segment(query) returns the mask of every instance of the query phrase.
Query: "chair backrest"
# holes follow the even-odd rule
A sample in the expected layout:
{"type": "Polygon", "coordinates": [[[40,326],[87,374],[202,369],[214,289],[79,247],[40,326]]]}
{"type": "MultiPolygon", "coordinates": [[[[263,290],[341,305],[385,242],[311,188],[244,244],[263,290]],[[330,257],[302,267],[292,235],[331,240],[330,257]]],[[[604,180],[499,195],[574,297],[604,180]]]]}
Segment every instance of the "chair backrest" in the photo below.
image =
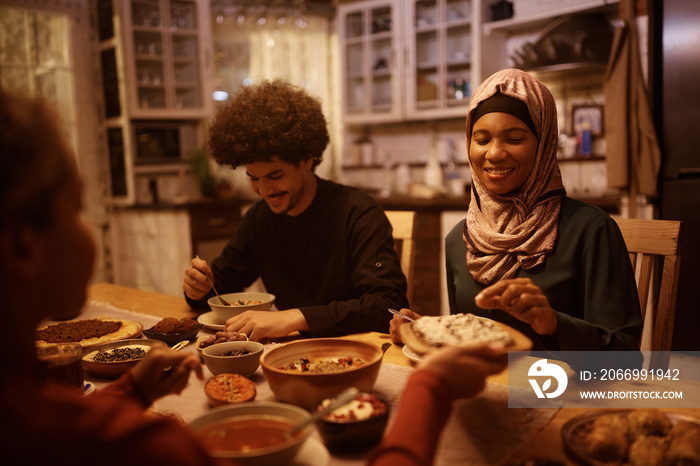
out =
{"type": "Polygon", "coordinates": [[[385,211],[393,229],[393,235],[395,246],[399,255],[400,259],[401,268],[407,280],[407,296],[410,304],[412,301],[415,252],[414,229],[416,212],[412,211],[385,211]]]}
{"type": "Polygon", "coordinates": [[[643,316],[652,326],[651,351],[671,351],[680,263],[680,237],[682,222],[678,221],[643,219],[633,219],[617,218],[616,221],[623,235],[637,279],[639,298],[643,316]],[[663,261],[661,278],[657,294],[652,291],[652,279],[656,261],[663,261]],[[651,307],[655,313],[649,321],[646,317],[646,311],[651,290],[652,297],[656,296],[656,305],[651,307]]]}

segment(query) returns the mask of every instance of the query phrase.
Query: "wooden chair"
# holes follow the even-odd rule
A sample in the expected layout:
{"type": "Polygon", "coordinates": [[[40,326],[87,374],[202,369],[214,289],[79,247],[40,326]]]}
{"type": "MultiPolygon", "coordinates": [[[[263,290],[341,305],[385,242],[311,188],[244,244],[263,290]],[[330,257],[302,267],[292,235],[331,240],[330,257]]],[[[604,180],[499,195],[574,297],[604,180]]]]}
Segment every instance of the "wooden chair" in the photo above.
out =
{"type": "Polygon", "coordinates": [[[400,259],[401,268],[407,280],[407,295],[409,302],[412,302],[413,282],[415,254],[414,231],[415,217],[416,213],[413,211],[385,211],[393,229],[393,236],[396,249],[400,259]]]}
{"type": "Polygon", "coordinates": [[[650,294],[656,297],[656,305],[651,307],[655,313],[650,322],[653,326],[651,333],[651,351],[671,351],[680,263],[680,234],[682,222],[678,221],[642,219],[630,219],[616,218],[626,244],[635,271],[642,314],[646,323],[646,310],[650,294]],[[657,294],[652,289],[652,278],[657,261],[662,261],[662,272],[657,294]]]}

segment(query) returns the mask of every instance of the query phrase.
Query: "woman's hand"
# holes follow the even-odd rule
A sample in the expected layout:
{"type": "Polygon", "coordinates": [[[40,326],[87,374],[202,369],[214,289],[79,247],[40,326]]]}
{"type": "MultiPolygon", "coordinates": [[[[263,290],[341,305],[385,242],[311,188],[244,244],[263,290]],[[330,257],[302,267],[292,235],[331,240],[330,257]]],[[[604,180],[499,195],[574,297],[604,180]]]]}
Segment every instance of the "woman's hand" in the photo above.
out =
{"type": "MultiPolygon", "coordinates": [[[[401,317],[395,315],[390,322],[390,333],[393,343],[399,344],[403,344],[399,331],[400,326],[409,321],[401,317]]],[[[422,316],[408,309],[404,308],[399,311],[403,314],[414,319],[418,319],[422,316]]]]}
{"type": "Polygon", "coordinates": [[[135,383],[151,402],[168,394],[179,394],[187,385],[190,374],[193,370],[199,379],[203,381],[203,372],[199,360],[195,355],[174,351],[168,348],[157,348],[153,347],[142,360],[131,369],[135,383]]]}
{"type": "Polygon", "coordinates": [[[417,370],[424,370],[434,372],[438,377],[449,389],[454,399],[465,398],[473,396],[480,392],[484,387],[486,377],[503,371],[507,364],[507,353],[502,345],[483,345],[485,346],[472,347],[447,346],[434,351],[425,356],[417,366],[417,370]]]}
{"type": "Polygon", "coordinates": [[[557,321],[555,312],[550,306],[547,298],[539,287],[529,278],[504,279],[482,290],[475,298],[476,305],[485,309],[500,309],[529,324],[537,334],[553,336],[557,329],[557,321]]]}
{"type": "Polygon", "coordinates": [[[246,311],[227,320],[225,326],[225,331],[244,333],[248,336],[249,340],[259,341],[265,338],[280,338],[286,336],[290,333],[296,331],[308,331],[309,327],[302,313],[299,309],[290,309],[286,310],[273,312],[267,311],[246,311]]]}
{"type": "Polygon", "coordinates": [[[185,293],[190,299],[199,300],[203,298],[208,294],[212,287],[209,281],[210,278],[213,283],[213,272],[205,260],[196,257],[191,260],[190,267],[186,268],[183,284],[183,289],[185,293]]]}

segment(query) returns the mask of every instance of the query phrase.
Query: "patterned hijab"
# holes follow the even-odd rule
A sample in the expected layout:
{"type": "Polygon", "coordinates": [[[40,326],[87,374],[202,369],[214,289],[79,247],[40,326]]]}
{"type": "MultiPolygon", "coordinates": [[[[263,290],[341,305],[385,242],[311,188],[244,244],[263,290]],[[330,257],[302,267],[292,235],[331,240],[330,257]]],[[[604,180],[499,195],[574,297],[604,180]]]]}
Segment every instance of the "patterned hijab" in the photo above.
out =
{"type": "MultiPolygon", "coordinates": [[[[490,193],[476,176],[472,177],[471,199],[464,228],[463,236],[467,246],[467,265],[474,279],[482,284],[491,284],[505,278],[512,278],[520,267],[526,270],[544,262],[546,254],[552,251],[558,234],[558,221],[562,196],[566,195],[556,157],[558,142],[557,114],[554,99],[545,85],[525,72],[515,69],[506,69],[496,73],[483,82],[472,97],[466,122],[466,144],[469,152],[471,137],[471,129],[475,122],[475,111],[481,103],[498,93],[518,99],[526,104],[539,141],[534,165],[528,178],[516,192],[504,196],[490,193]]],[[[501,111],[513,114],[505,110],[493,109],[489,111],[501,111]]]]}

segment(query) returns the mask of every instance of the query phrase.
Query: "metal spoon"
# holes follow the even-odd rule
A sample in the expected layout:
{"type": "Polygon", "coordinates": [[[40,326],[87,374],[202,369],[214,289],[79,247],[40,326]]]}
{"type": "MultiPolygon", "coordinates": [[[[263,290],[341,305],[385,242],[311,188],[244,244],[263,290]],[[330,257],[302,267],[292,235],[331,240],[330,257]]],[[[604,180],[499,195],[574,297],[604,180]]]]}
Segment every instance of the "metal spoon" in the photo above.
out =
{"type": "Polygon", "coordinates": [[[416,320],[400,312],[390,308],[389,307],[388,311],[393,314],[398,316],[408,321],[413,322],[416,320]]]}
{"type": "MultiPolygon", "coordinates": [[[[172,351],[178,351],[182,349],[187,346],[190,342],[189,340],[182,340],[176,344],[172,347],[172,351]]],[[[169,366],[163,370],[163,373],[168,375],[172,373],[173,373],[175,368],[173,366],[169,366]]]]}
{"type": "MultiPolygon", "coordinates": [[[[220,295],[216,289],[213,282],[206,273],[202,272],[205,275],[216,295],[220,301],[222,305],[227,306],[233,306],[220,295]]],[[[198,259],[200,259],[198,255],[194,256],[198,259]]]]}
{"type": "Polygon", "coordinates": [[[312,413],[311,417],[292,427],[283,434],[285,438],[289,437],[311,424],[314,423],[327,414],[336,409],[348,403],[354,399],[360,391],[354,387],[349,387],[338,395],[333,402],[321,410],[312,413]]]}

